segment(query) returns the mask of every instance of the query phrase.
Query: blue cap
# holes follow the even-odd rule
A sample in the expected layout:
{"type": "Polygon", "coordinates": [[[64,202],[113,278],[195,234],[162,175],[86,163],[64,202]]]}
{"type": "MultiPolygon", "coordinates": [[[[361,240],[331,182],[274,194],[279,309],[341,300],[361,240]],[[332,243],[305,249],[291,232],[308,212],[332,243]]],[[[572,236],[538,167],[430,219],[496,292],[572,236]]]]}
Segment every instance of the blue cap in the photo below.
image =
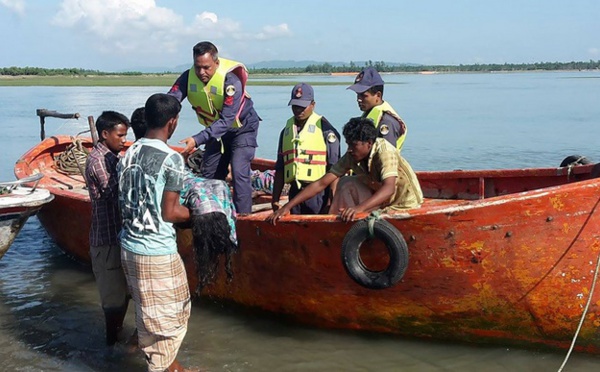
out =
{"type": "Polygon", "coordinates": [[[308,107],[314,100],[314,93],[313,88],[308,84],[304,83],[300,83],[295,85],[292,91],[291,95],[291,99],[287,105],[294,105],[304,107],[308,107]]]}
{"type": "Polygon", "coordinates": [[[354,84],[346,88],[358,93],[362,93],[374,86],[384,85],[384,81],[374,67],[367,67],[357,75],[355,79],[354,84]]]}

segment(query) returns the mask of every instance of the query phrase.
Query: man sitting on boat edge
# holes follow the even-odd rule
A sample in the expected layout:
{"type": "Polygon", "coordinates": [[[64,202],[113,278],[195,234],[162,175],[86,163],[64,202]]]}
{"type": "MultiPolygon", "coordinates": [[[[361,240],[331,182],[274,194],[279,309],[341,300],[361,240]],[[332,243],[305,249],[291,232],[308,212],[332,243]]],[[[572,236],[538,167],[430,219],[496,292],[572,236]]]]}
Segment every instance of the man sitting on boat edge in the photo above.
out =
{"type": "Polygon", "coordinates": [[[420,207],[423,201],[423,195],[417,177],[409,164],[399,153],[395,147],[386,140],[378,137],[378,131],[373,125],[371,120],[366,118],[353,118],[343,127],[343,135],[348,146],[346,154],[322,177],[304,189],[284,206],[269,216],[266,220],[275,225],[277,220],[281,217],[289,214],[292,208],[320,192],[336,180],[342,176],[334,195],[330,213],[340,213],[340,218],[344,221],[352,221],[356,213],[369,212],[376,209],[382,208],[394,210],[420,207]],[[353,176],[344,176],[349,170],[353,170],[353,176]]]}

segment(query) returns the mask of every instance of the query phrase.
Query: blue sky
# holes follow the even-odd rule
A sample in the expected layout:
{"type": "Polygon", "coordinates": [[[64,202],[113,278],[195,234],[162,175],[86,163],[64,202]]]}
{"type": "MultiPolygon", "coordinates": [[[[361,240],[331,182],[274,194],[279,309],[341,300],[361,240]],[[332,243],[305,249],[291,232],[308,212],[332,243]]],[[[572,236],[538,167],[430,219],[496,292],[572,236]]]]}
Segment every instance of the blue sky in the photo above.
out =
{"type": "Polygon", "coordinates": [[[511,63],[553,61],[583,61],[600,59],[600,0],[505,0],[501,1],[453,0],[408,1],[400,0],[375,1],[335,0],[276,1],[258,0],[247,1],[151,0],[0,0],[0,33],[2,40],[0,67],[29,66],[54,68],[75,67],[108,71],[149,67],[173,67],[191,62],[191,48],[197,41],[210,40],[218,46],[222,56],[249,64],[267,60],[377,61],[433,64],[511,63]]]}

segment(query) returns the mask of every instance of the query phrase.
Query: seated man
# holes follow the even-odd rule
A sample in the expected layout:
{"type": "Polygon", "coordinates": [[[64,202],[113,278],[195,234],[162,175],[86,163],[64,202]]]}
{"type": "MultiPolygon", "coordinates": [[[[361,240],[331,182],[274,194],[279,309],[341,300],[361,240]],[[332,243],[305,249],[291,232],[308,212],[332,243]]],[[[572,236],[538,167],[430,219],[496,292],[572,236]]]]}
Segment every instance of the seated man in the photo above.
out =
{"type": "Polygon", "coordinates": [[[378,132],[369,119],[363,118],[353,118],[343,127],[343,135],[348,146],[346,154],[322,177],[307,187],[280,209],[270,215],[266,220],[274,224],[282,216],[289,214],[291,209],[305,200],[319,193],[340,177],[352,169],[354,176],[344,176],[338,184],[331,207],[330,213],[340,213],[340,218],[344,221],[352,221],[356,213],[369,212],[376,209],[383,208],[395,210],[419,207],[423,201],[423,195],[415,174],[409,164],[401,157],[396,148],[384,139],[378,137],[378,132]]]}

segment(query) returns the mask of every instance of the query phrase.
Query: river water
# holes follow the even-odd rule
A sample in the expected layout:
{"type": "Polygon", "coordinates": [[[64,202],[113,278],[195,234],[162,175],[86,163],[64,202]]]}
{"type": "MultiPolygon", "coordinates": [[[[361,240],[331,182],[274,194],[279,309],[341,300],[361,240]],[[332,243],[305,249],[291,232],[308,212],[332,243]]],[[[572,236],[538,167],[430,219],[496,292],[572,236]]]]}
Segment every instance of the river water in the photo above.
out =
{"type": "MultiPolygon", "coordinates": [[[[556,166],[568,155],[579,154],[600,162],[600,72],[545,72],[540,73],[419,75],[384,75],[386,87],[384,95],[410,127],[403,154],[417,170],[508,168],[556,166]]],[[[179,355],[182,363],[215,371],[557,371],[567,351],[521,350],[506,347],[448,343],[352,332],[321,330],[286,322],[268,314],[251,312],[201,299],[194,303],[188,331],[179,355]]],[[[143,371],[145,365],[141,356],[108,351],[104,348],[103,317],[90,268],[74,262],[61,253],[34,216],[30,220],[0,263],[0,359],[3,371],[143,371]]],[[[152,93],[166,91],[167,87],[0,87],[0,158],[0,180],[13,180],[13,164],[19,156],[39,141],[39,122],[34,111],[39,108],[97,116],[104,110],[118,110],[129,116],[152,93]]],[[[290,87],[251,86],[249,90],[262,119],[257,156],[274,159],[278,134],[291,112],[288,106],[290,87]]],[[[340,130],[349,117],[359,115],[354,94],[341,85],[315,86],[317,112],[325,116],[340,130]]],[[[86,120],[64,120],[48,118],[46,122],[46,134],[75,134],[87,128],[86,120]]],[[[596,371],[600,362],[599,357],[574,353],[564,370],[571,371],[596,371]]],[[[199,128],[186,101],[173,142],[195,133],[199,128]]],[[[296,81],[352,82],[352,77],[304,76],[284,78],[296,81]]],[[[134,329],[131,311],[126,321],[128,329],[134,329]]]]}

